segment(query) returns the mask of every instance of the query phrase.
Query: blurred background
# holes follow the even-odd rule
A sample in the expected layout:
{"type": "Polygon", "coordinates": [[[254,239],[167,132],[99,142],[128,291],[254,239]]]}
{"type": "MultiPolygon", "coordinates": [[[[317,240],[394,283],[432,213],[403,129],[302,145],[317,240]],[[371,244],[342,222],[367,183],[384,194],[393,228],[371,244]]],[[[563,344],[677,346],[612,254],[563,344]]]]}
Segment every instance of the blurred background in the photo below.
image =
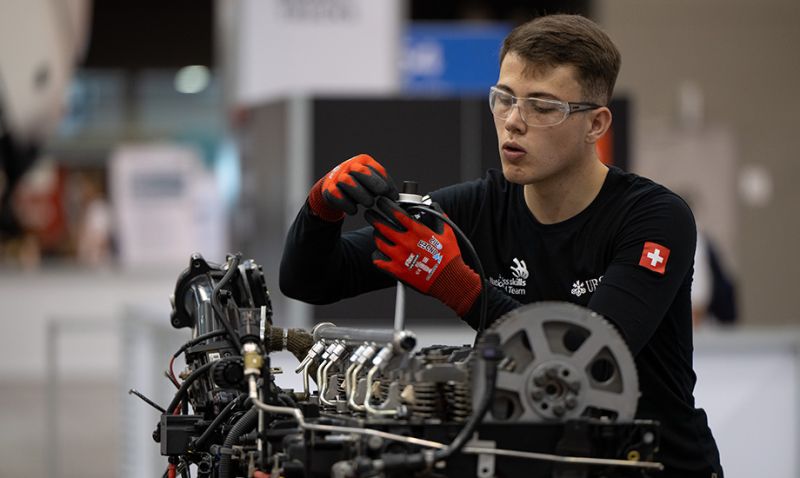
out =
{"type": "MultiPolygon", "coordinates": [[[[422,192],[478,176],[497,163],[496,137],[486,99],[489,86],[497,80],[499,42],[517,24],[546,13],[580,13],[597,21],[616,43],[624,58],[613,102],[614,126],[599,148],[604,161],[651,178],[679,192],[693,207],[701,236],[695,281],[697,401],[708,413],[728,476],[800,477],[800,384],[798,314],[793,300],[800,236],[796,112],[800,111],[798,45],[800,41],[800,3],[793,0],[576,0],[572,1],[472,0],[193,0],[114,2],[106,0],[0,0],[0,325],[0,476],[154,476],[164,465],[150,436],[159,414],[126,393],[132,386],[165,402],[170,388],[162,372],[170,355],[190,332],[169,327],[170,294],[192,251],[218,263],[234,250],[264,266],[278,326],[308,326],[319,321],[391,327],[393,290],[324,307],[311,307],[281,297],[277,273],[285,233],[314,181],[338,162],[365,151],[386,165],[396,181],[417,181],[422,192]]],[[[471,343],[471,332],[436,302],[413,294],[408,305],[409,327],[453,343],[471,343]]],[[[347,228],[363,225],[361,218],[348,218],[347,228]]]]}

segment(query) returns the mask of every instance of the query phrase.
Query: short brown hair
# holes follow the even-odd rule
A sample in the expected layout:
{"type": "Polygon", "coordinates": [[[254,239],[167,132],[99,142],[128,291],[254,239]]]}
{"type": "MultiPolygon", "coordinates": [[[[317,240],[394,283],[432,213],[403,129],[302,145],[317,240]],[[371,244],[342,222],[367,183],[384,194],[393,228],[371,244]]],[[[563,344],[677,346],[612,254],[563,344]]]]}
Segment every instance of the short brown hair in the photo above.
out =
{"type": "Polygon", "coordinates": [[[621,63],[620,53],[606,33],[593,21],[578,15],[563,15],[559,14],[539,17],[515,28],[504,40],[500,54],[500,64],[509,52],[517,54],[532,66],[541,65],[552,67],[563,65],[573,65],[578,71],[578,80],[589,99],[606,104],[610,101],[621,63]]]}

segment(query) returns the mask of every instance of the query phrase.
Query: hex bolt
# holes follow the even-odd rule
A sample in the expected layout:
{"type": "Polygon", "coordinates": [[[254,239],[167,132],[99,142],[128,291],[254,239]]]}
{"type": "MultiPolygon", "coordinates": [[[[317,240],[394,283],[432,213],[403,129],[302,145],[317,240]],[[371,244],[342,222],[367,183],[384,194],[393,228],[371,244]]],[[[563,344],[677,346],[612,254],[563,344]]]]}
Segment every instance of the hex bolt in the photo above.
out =
{"type": "Polygon", "coordinates": [[[557,405],[552,408],[553,412],[555,415],[560,417],[564,415],[565,411],[564,407],[560,405],[557,405]]]}
{"type": "Polygon", "coordinates": [[[575,397],[570,397],[566,399],[565,404],[566,408],[570,410],[575,409],[577,405],[577,401],[575,397]]]}
{"type": "Polygon", "coordinates": [[[544,393],[541,389],[536,389],[532,391],[531,396],[533,400],[538,402],[544,398],[544,393]]]}

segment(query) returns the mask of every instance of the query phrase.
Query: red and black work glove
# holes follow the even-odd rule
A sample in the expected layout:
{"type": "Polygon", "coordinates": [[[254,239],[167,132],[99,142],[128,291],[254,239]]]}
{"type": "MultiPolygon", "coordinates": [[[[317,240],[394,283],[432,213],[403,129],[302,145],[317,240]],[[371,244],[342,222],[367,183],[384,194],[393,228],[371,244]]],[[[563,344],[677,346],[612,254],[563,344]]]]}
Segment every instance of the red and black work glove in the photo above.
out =
{"type": "Polygon", "coordinates": [[[314,214],[329,222],[335,222],[344,218],[345,213],[352,215],[356,213],[359,204],[365,207],[372,207],[377,196],[386,196],[394,200],[398,199],[398,193],[396,187],[383,166],[370,156],[366,154],[360,154],[340,164],[319,180],[312,188],[309,194],[309,205],[314,214]]]}
{"type": "MultiPolygon", "coordinates": [[[[432,227],[428,226],[411,216],[396,203],[385,198],[377,198],[377,210],[366,210],[365,217],[375,230],[374,239],[377,248],[372,257],[374,265],[417,290],[440,300],[452,309],[460,316],[464,316],[470,309],[479,295],[481,288],[480,278],[471,268],[464,263],[455,235],[451,227],[434,216],[432,227]]],[[[441,208],[434,202],[431,207],[441,213],[441,208]]]]}

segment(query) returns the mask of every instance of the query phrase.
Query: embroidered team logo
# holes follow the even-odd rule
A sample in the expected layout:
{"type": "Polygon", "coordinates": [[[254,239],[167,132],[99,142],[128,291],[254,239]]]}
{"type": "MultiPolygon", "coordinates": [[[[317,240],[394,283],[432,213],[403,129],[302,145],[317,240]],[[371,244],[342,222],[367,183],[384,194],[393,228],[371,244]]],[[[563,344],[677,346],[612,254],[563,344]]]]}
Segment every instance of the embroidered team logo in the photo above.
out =
{"type": "Polygon", "coordinates": [[[510,295],[515,295],[522,296],[526,294],[527,280],[529,277],[529,272],[526,264],[524,260],[519,260],[516,256],[513,260],[513,265],[509,266],[512,276],[508,278],[501,274],[496,277],[489,277],[488,280],[494,286],[502,289],[510,295]]]}
{"type": "Polygon", "coordinates": [[[670,249],[666,247],[650,241],[644,243],[643,249],[639,263],[640,266],[663,275],[665,271],[668,259],[670,253],[670,249]]]}
{"type": "Polygon", "coordinates": [[[518,258],[513,258],[514,266],[511,266],[510,268],[514,277],[520,279],[528,279],[529,275],[526,264],[524,260],[520,261],[518,258]]]}
{"type": "Polygon", "coordinates": [[[580,297],[585,294],[593,293],[599,286],[604,276],[600,276],[596,278],[591,278],[583,280],[577,280],[571,285],[571,289],[570,293],[576,297],[580,297]]]}

